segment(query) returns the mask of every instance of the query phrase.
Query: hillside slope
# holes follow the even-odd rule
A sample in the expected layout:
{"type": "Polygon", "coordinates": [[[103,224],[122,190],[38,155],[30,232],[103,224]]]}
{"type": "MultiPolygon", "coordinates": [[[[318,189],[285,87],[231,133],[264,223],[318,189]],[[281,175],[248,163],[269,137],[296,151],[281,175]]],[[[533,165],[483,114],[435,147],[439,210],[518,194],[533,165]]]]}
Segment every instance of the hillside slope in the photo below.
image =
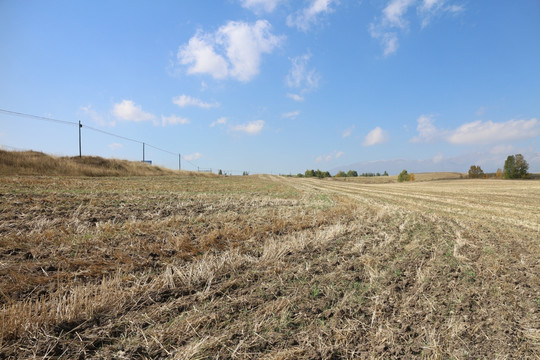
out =
{"type": "Polygon", "coordinates": [[[56,157],[39,152],[31,151],[16,152],[0,150],[0,175],[45,175],[78,176],[145,176],[168,175],[176,174],[179,172],[140,162],[112,159],[106,159],[99,157],[90,156],[76,157],[56,157]]]}

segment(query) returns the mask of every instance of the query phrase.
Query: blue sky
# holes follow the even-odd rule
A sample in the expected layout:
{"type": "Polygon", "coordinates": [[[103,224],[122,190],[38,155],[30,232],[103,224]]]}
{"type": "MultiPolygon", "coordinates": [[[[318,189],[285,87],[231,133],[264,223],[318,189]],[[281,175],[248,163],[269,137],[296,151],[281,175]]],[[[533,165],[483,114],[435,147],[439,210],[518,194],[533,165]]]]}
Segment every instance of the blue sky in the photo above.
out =
{"type": "MultiPolygon", "coordinates": [[[[309,168],[332,169],[344,168],[395,173],[405,166],[410,171],[467,171],[471,164],[479,164],[487,171],[496,171],[510,154],[523,153],[534,171],[540,173],[540,2],[536,0],[505,1],[439,0],[294,0],[104,1],[2,1],[0,8],[0,109],[77,122],[182,154],[185,169],[208,168],[238,172],[297,173],[309,168]]],[[[0,144],[6,148],[33,149],[59,155],[78,155],[77,127],[0,113],[0,144]]],[[[83,154],[138,160],[142,158],[142,145],[83,128],[83,154]]],[[[146,147],[145,158],[174,169],[178,164],[178,157],[146,147]]]]}

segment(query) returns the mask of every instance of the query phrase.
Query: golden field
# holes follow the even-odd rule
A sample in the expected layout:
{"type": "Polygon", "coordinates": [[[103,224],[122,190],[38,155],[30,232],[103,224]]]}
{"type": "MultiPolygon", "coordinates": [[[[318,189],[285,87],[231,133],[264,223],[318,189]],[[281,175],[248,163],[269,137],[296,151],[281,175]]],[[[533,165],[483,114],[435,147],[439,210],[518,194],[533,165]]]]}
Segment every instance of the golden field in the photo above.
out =
{"type": "Polygon", "coordinates": [[[89,358],[102,359],[163,358],[186,359],[392,359],[415,358],[438,359],[537,359],[540,355],[540,181],[467,180],[443,180],[408,183],[365,184],[348,181],[288,178],[273,176],[217,177],[173,173],[160,176],[66,176],[4,175],[0,177],[0,358],[89,358]]]}

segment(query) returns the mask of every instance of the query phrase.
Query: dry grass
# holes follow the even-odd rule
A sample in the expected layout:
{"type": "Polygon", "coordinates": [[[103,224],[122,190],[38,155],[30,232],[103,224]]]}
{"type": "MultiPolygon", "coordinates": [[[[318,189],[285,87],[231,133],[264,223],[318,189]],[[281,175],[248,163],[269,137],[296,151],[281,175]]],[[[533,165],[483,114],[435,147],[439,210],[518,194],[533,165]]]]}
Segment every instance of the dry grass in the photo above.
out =
{"type": "Polygon", "coordinates": [[[179,172],[140,162],[112,159],[106,159],[99,157],[88,156],[78,157],[56,157],[39,152],[29,151],[8,151],[0,150],[0,175],[44,175],[67,176],[87,176],[91,177],[112,176],[148,176],[171,175],[179,172]]]}
{"type": "Polygon", "coordinates": [[[175,176],[116,178],[0,177],[0,358],[52,357],[57,358],[291,359],[424,358],[437,359],[500,358],[539,358],[540,347],[540,182],[479,180],[441,181],[402,184],[371,184],[262,176],[238,177],[199,177],[175,176]]]}
{"type": "MultiPolygon", "coordinates": [[[[328,179],[326,180],[333,181],[350,182],[354,183],[365,184],[378,184],[397,183],[398,175],[393,175],[391,176],[386,176],[364,177],[363,176],[355,177],[336,178],[328,179]]],[[[440,180],[452,180],[466,178],[467,174],[460,173],[454,172],[428,172],[426,173],[414,173],[415,177],[415,182],[433,181],[440,180]]]]}

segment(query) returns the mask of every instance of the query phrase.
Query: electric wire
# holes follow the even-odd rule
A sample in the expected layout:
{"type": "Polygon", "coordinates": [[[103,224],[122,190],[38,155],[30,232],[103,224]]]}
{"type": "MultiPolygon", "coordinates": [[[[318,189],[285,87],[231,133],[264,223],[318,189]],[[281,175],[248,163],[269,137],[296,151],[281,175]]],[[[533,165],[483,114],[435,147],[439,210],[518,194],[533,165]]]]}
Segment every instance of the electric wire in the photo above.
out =
{"type": "Polygon", "coordinates": [[[194,168],[198,168],[198,166],[180,154],[169,151],[136,139],[130,138],[110,132],[99,129],[80,123],[61,120],[56,119],[52,118],[39,116],[18,112],[8,110],[4,109],[0,109],[0,113],[3,113],[9,115],[28,118],[45,121],[53,122],[68,125],[80,126],[87,129],[104,134],[128,141],[143,144],[156,150],[176,156],[180,155],[181,159],[186,162],[193,166],[194,168]]]}

